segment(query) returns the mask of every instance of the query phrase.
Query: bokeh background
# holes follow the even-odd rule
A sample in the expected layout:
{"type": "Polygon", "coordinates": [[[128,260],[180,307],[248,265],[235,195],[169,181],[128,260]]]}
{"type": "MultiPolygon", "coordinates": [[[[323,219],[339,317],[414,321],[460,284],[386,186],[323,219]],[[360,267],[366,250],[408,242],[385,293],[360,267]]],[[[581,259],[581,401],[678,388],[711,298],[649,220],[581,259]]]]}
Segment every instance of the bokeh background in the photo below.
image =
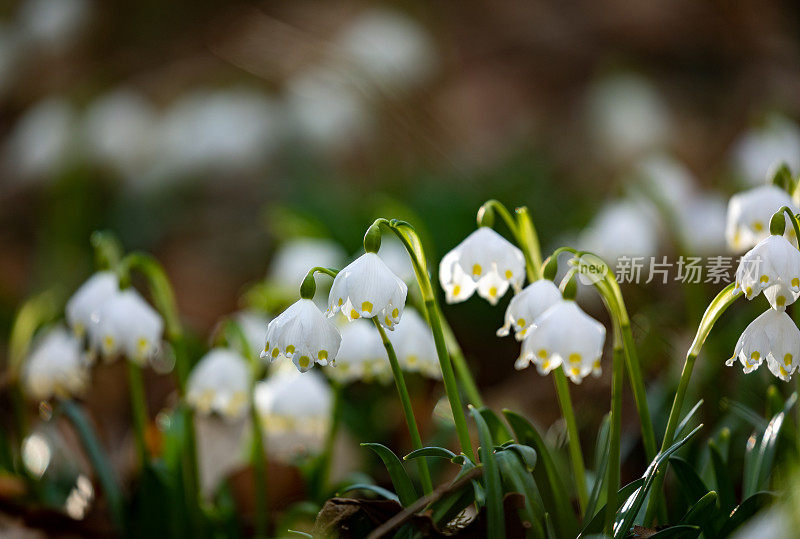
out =
{"type": "MultiPolygon", "coordinates": [[[[92,272],[91,231],[114,230],[126,248],[151,251],[163,262],[175,286],[182,315],[198,342],[204,342],[222,315],[259,305],[258,285],[274,268],[274,253],[297,236],[333,239],[350,255],[357,254],[365,227],[377,216],[406,218],[422,231],[433,263],[475,228],[475,210],[488,198],[530,207],[546,253],[565,243],[591,249],[613,261],[618,256],[730,255],[724,237],[726,202],[731,193],[762,182],[777,159],[800,170],[800,45],[798,4],[778,1],[696,2],[690,0],[531,2],[310,2],[27,0],[0,5],[0,341],[5,341],[15,308],[29,295],[57,285],[65,296],[92,272]]],[[[514,372],[517,343],[495,337],[508,297],[497,309],[476,298],[445,310],[491,406],[518,409],[559,433],[558,410],[550,381],[530,370],[514,372]]],[[[656,415],[660,414],[702,310],[722,284],[704,283],[688,287],[672,282],[624,286],[656,415]]],[[[725,413],[724,393],[758,406],[769,373],[736,378],[720,367],[755,308],[741,306],[710,342],[695,390],[710,402],[703,414],[725,413]]],[[[379,414],[370,420],[356,415],[359,400],[382,390],[362,386],[351,395],[351,428],[355,439],[404,437],[398,409],[396,429],[379,414]]],[[[593,432],[607,407],[589,405],[608,396],[609,374],[573,388],[582,430],[593,432]]],[[[122,377],[100,373],[110,381],[92,397],[94,412],[127,416],[122,377]]],[[[421,379],[414,382],[422,417],[428,417],[442,389],[421,379]]],[[[149,373],[153,410],[168,403],[169,381],[149,373]]],[[[630,469],[640,469],[632,401],[626,392],[631,425],[630,469]]],[[[605,321],[601,304],[587,290],[580,302],[595,316],[605,321]]]]}

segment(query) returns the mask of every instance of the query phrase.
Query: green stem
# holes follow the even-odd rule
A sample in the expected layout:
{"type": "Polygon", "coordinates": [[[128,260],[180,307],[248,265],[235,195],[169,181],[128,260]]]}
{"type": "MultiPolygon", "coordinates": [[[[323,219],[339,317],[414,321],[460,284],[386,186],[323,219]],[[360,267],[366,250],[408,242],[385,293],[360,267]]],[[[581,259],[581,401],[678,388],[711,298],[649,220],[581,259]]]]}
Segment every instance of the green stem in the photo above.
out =
{"type": "Polygon", "coordinates": [[[795,233],[795,237],[799,246],[800,244],[800,223],[798,223],[798,218],[788,206],[782,206],[778,211],[783,212],[788,216],[791,224],[795,233]]]}
{"type": "Polygon", "coordinates": [[[454,335],[450,326],[440,310],[439,314],[448,348],[451,352],[451,358],[456,374],[469,403],[478,408],[482,408],[484,404],[482,397],[478,388],[472,376],[464,354],[454,335]]]}
{"type": "Polygon", "coordinates": [[[335,443],[341,421],[343,400],[343,389],[341,384],[332,380],[331,385],[333,393],[333,402],[331,412],[331,418],[322,453],[320,459],[314,487],[314,495],[319,498],[326,499],[329,486],[329,477],[335,443]]]}
{"type": "MultiPolygon", "coordinates": [[[[407,426],[411,437],[412,445],[415,450],[420,449],[423,447],[413,410],[412,403],[405,382],[403,373],[401,369],[394,349],[385,331],[378,320],[373,317],[372,320],[380,336],[387,353],[404,414],[407,426]]],[[[418,460],[420,479],[422,484],[423,490],[426,495],[431,493],[433,488],[427,461],[426,457],[418,460]]]]}
{"type": "Polygon", "coordinates": [[[614,509],[617,505],[617,494],[619,489],[620,475],[621,421],[622,397],[622,388],[624,377],[624,362],[623,351],[618,334],[615,328],[615,339],[612,355],[612,382],[611,415],[608,468],[606,478],[607,497],[604,530],[604,534],[609,537],[613,535],[613,526],[616,513],[614,509]]]}
{"type": "Polygon", "coordinates": [[[374,224],[386,226],[397,235],[409,254],[425,305],[427,317],[433,333],[437,354],[442,372],[443,382],[451,409],[458,437],[462,451],[474,463],[475,457],[457,384],[452,364],[446,343],[436,297],[433,291],[433,286],[427,271],[424,250],[414,228],[410,224],[395,220],[378,219],[374,224]]]}
{"type": "Polygon", "coordinates": [[[583,457],[579,442],[578,430],[570,395],[568,382],[565,374],[561,368],[556,368],[552,372],[559,403],[567,428],[569,450],[581,515],[585,512],[587,506],[588,498],[583,457]]]}
{"type": "Polygon", "coordinates": [[[144,383],[142,370],[140,366],[132,361],[127,360],[128,379],[131,402],[132,418],[136,444],[140,464],[143,466],[148,462],[148,452],[146,442],[146,431],[149,420],[148,415],[144,383]]]}
{"type": "Polygon", "coordinates": [[[630,325],[625,323],[621,328],[625,361],[637,411],[639,417],[645,453],[650,462],[656,457],[656,443],[654,429],[648,406],[646,390],[641,372],[641,367],[636,350],[630,325]]]}
{"type": "Polygon", "coordinates": [[[93,429],[85,413],[80,405],[70,400],[62,400],[60,404],[61,409],[73,425],[90,460],[103,490],[116,528],[123,536],[126,531],[123,498],[119,484],[93,429]]]}

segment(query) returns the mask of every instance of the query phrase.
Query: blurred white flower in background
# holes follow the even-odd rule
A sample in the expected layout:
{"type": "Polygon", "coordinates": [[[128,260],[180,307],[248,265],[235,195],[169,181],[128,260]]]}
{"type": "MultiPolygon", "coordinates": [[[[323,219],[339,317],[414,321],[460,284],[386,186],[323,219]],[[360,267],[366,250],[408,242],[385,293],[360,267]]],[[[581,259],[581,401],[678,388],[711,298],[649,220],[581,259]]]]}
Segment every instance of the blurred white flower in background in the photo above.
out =
{"type": "Polygon", "coordinates": [[[201,175],[218,172],[231,172],[250,171],[265,164],[282,143],[283,123],[279,108],[269,96],[255,89],[239,87],[219,90],[197,90],[183,96],[166,111],[161,127],[162,174],[201,175]]]}
{"type": "MultiPolygon", "coordinates": [[[[273,256],[267,277],[270,282],[291,290],[293,294],[299,295],[299,289],[305,276],[311,268],[319,266],[329,268],[340,269],[348,258],[344,249],[339,244],[332,240],[319,238],[297,238],[288,241],[280,246],[273,256]]],[[[323,286],[321,282],[318,287],[323,286]]]]}
{"type": "Polygon", "coordinates": [[[248,409],[248,395],[250,390],[251,378],[250,369],[247,360],[238,353],[232,350],[221,348],[215,348],[206,353],[194,367],[187,381],[186,392],[186,401],[201,414],[208,415],[213,412],[228,420],[234,421],[243,417],[248,409]]]}
{"type": "Polygon", "coordinates": [[[589,224],[580,234],[577,243],[580,249],[589,251],[603,259],[612,269],[616,266],[617,260],[624,256],[629,257],[639,256],[648,257],[658,253],[658,236],[654,219],[650,211],[641,204],[633,201],[624,200],[609,203],[605,205],[589,224]]]}
{"type": "Polygon", "coordinates": [[[268,325],[272,318],[258,312],[248,310],[239,312],[234,315],[234,320],[238,323],[244,335],[250,349],[249,352],[254,357],[259,357],[264,343],[268,325]]]}
{"type": "Polygon", "coordinates": [[[342,30],[336,42],[347,61],[372,82],[388,90],[403,91],[416,87],[428,80],[433,73],[437,63],[434,47],[430,37],[418,23],[401,13],[381,8],[374,8],[361,13],[342,30]]]}
{"type": "Polygon", "coordinates": [[[87,328],[92,351],[101,355],[105,360],[110,361],[123,354],[128,360],[141,364],[153,359],[160,349],[163,335],[164,323],[159,313],[148,304],[134,288],[128,288],[115,294],[106,300],[92,318],[92,324],[87,328]]]}
{"type": "Polygon", "coordinates": [[[265,445],[270,456],[279,460],[291,462],[300,454],[314,454],[321,451],[330,424],[332,400],[331,390],[324,378],[315,371],[301,373],[286,363],[281,366],[265,381],[260,382],[256,385],[254,398],[258,415],[266,437],[265,445]]]}
{"type": "Polygon", "coordinates": [[[58,53],[71,46],[80,38],[81,34],[87,27],[92,11],[92,4],[87,0],[25,0],[20,6],[17,15],[17,23],[24,40],[34,46],[44,49],[48,52],[58,53]]]}
{"type": "Polygon", "coordinates": [[[669,141],[671,129],[668,109],[654,85],[645,78],[632,73],[623,73],[602,78],[589,88],[587,117],[590,133],[598,148],[598,152],[603,158],[613,162],[626,162],[663,146],[669,141]]]}
{"type": "Polygon", "coordinates": [[[402,320],[398,323],[394,332],[389,337],[398,358],[398,362],[403,370],[420,373],[431,378],[440,379],[442,375],[432,331],[427,322],[412,308],[406,308],[402,320]]]}
{"type": "Polygon", "coordinates": [[[636,177],[640,179],[644,188],[648,194],[656,198],[657,202],[668,206],[670,211],[679,211],[681,206],[694,195],[696,186],[698,182],[685,165],[669,155],[662,153],[657,153],[638,161],[634,168],[636,177]]]}
{"type": "Polygon", "coordinates": [[[222,480],[233,472],[247,465],[248,458],[247,451],[247,441],[250,436],[250,420],[247,415],[232,421],[213,415],[195,415],[198,465],[202,494],[207,499],[212,499],[222,480]]]}
{"type": "Polygon", "coordinates": [[[4,150],[4,159],[11,172],[20,180],[39,180],[48,179],[59,172],[70,159],[75,147],[75,133],[77,126],[77,116],[73,107],[66,99],[59,97],[52,97],[43,100],[29,108],[17,122],[8,136],[4,150]]]}
{"type": "Polygon", "coordinates": [[[371,129],[371,117],[363,97],[350,78],[346,77],[330,68],[318,67],[301,72],[287,82],[286,97],[286,106],[291,123],[291,130],[294,135],[317,151],[337,155],[349,149],[357,142],[364,140],[371,129]]]}
{"type": "MultiPolygon", "coordinates": [[[[770,235],[770,221],[774,213],[784,206],[790,207],[795,214],[799,211],[790,197],[785,191],[774,185],[761,185],[736,194],[731,197],[728,204],[726,228],[726,239],[730,248],[736,252],[741,252],[754,247],[757,243],[770,235]]],[[[794,240],[795,233],[787,215],[787,221],[785,234],[794,240]]]]}
{"type": "Polygon", "coordinates": [[[379,256],[392,271],[406,283],[415,282],[416,277],[410,257],[404,246],[398,239],[390,237],[386,237],[382,239],[380,250],[377,251],[379,256]]]}
{"type": "Polygon", "coordinates": [[[69,325],[78,337],[83,337],[91,325],[97,318],[100,309],[103,303],[119,291],[118,277],[113,271],[101,271],[94,274],[81,285],[68,301],[65,307],[65,316],[69,325]]]}
{"type": "Polygon", "coordinates": [[[694,196],[683,204],[679,213],[678,226],[686,249],[689,254],[717,254],[725,252],[727,247],[725,239],[727,204],[724,198],[717,194],[706,194],[694,196]]]}
{"type": "Polygon", "coordinates": [[[353,321],[342,326],[340,331],[342,338],[334,368],[326,370],[330,377],[342,383],[347,383],[358,381],[370,382],[375,381],[385,383],[391,380],[392,374],[386,350],[380,337],[372,321],[363,319],[353,321]]]}
{"type": "Polygon", "coordinates": [[[774,172],[774,168],[785,162],[795,174],[800,170],[800,127],[794,122],[787,118],[777,114],[772,114],[766,118],[762,125],[755,127],[741,136],[733,147],[732,156],[735,168],[746,184],[753,185],[761,184],[774,172]]]}
{"type": "Polygon", "coordinates": [[[112,91],[94,100],[89,106],[85,114],[83,127],[88,156],[126,178],[132,179],[135,175],[143,173],[147,167],[152,165],[153,154],[157,146],[158,124],[158,113],[145,98],[133,90],[124,88],[112,91]]]}
{"type": "Polygon", "coordinates": [[[56,397],[65,398],[82,394],[86,390],[89,383],[89,369],[80,340],[63,327],[55,327],[38,339],[24,365],[23,380],[26,393],[29,398],[36,400],[44,400],[56,397]]]}

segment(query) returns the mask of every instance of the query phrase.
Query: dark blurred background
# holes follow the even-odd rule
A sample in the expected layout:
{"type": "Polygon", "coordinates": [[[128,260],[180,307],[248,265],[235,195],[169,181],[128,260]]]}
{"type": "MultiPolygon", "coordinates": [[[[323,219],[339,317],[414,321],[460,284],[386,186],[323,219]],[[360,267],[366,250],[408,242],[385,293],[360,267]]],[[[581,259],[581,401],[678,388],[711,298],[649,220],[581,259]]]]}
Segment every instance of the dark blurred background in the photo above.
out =
{"type": "MultiPolygon", "coordinates": [[[[779,158],[800,169],[800,130],[794,120],[800,112],[800,9],[796,3],[771,1],[699,2],[688,0],[526,2],[309,2],[28,0],[0,6],[0,340],[6,340],[13,311],[26,296],[57,284],[68,294],[93,271],[89,234],[96,229],[113,229],[127,248],[151,251],[166,265],[188,326],[202,339],[222,316],[243,307],[242,292],[265,276],[275,249],[295,236],[329,237],[356,255],[365,228],[376,216],[403,217],[420,227],[434,263],[474,228],[476,208],[487,198],[530,207],[546,251],[573,242],[613,259],[617,254],[728,254],[723,235],[726,198],[733,192],[762,182],[769,166],[779,158]],[[673,208],[675,219],[663,219],[646,194],[656,189],[673,208]]],[[[550,383],[532,371],[514,372],[517,343],[493,337],[508,298],[496,309],[479,300],[444,308],[492,405],[520,409],[549,424],[559,416],[550,383]]],[[[651,284],[624,287],[656,410],[680,363],[704,306],[722,285],[705,282],[691,287],[651,284]]],[[[707,379],[715,381],[749,315],[741,311],[728,322],[729,335],[710,345],[707,379]]],[[[572,390],[578,403],[607,398],[608,375],[572,390]]],[[[605,409],[583,406],[582,426],[596,424],[605,409]]],[[[588,291],[581,299],[591,313],[604,321],[602,306],[588,291]]]]}

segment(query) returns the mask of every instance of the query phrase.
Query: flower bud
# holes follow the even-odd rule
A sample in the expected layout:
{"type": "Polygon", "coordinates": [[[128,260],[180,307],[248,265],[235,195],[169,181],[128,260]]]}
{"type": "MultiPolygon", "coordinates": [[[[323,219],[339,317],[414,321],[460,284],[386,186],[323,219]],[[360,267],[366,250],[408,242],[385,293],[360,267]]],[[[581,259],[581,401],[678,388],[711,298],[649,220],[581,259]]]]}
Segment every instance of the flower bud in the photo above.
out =
{"type": "Polygon", "coordinates": [[[381,232],[379,226],[372,224],[368,229],[364,237],[364,246],[365,252],[370,253],[377,253],[380,248],[381,244],[381,232]]]}

